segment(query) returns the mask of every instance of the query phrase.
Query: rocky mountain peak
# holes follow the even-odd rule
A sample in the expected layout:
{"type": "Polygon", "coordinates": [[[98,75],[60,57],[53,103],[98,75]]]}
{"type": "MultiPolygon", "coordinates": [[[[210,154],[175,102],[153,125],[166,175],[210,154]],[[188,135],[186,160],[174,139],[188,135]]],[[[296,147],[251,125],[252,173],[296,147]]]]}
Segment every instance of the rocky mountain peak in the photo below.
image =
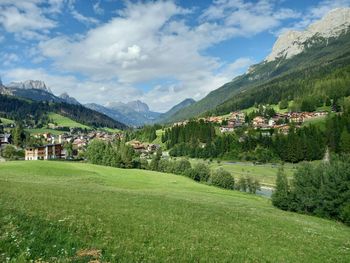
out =
{"type": "Polygon", "coordinates": [[[304,31],[299,31],[291,30],[286,32],[279,36],[273,47],[272,52],[267,56],[266,61],[270,62],[282,57],[287,59],[301,53],[305,49],[307,41],[314,37],[321,37],[326,39],[328,38],[337,37],[348,30],[350,26],[350,8],[338,8],[331,11],[327,14],[320,20],[312,24],[304,31]]]}
{"type": "Polygon", "coordinates": [[[60,98],[67,103],[72,104],[78,105],[80,104],[74,97],[68,96],[70,95],[66,92],[62,93],[59,97],[60,98]]]}
{"type": "Polygon", "coordinates": [[[33,89],[42,90],[44,91],[52,94],[52,92],[50,88],[46,86],[45,82],[38,80],[27,80],[23,82],[12,82],[6,86],[10,87],[8,88],[26,89],[33,89]]]}
{"type": "Polygon", "coordinates": [[[137,100],[135,101],[131,101],[126,104],[128,106],[133,109],[137,112],[149,112],[150,110],[149,111],[149,106],[145,103],[141,102],[143,101],[137,100]]]}

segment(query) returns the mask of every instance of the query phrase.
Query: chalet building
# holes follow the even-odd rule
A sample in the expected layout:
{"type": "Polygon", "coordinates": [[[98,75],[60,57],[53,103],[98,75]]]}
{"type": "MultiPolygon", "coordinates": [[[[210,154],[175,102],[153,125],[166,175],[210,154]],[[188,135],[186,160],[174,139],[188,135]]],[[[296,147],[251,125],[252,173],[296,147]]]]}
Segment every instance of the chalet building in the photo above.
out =
{"type": "Polygon", "coordinates": [[[224,126],[220,127],[220,129],[221,133],[232,132],[234,131],[234,129],[233,125],[226,125],[228,126],[224,126]]]}
{"type": "Polygon", "coordinates": [[[231,112],[231,119],[235,121],[235,122],[244,123],[245,123],[245,115],[246,117],[245,113],[241,112],[231,112]]]}
{"type": "Polygon", "coordinates": [[[264,117],[258,116],[254,118],[252,122],[253,126],[255,129],[260,128],[264,128],[268,126],[267,124],[267,120],[264,117]]]}
{"type": "Polygon", "coordinates": [[[65,154],[64,153],[63,148],[61,144],[49,144],[47,145],[35,147],[30,147],[26,148],[25,153],[25,160],[43,160],[58,159],[63,158],[65,154]]]}
{"type": "Polygon", "coordinates": [[[150,144],[147,146],[147,150],[149,153],[153,153],[156,152],[160,147],[160,145],[156,144],[150,144]]]}

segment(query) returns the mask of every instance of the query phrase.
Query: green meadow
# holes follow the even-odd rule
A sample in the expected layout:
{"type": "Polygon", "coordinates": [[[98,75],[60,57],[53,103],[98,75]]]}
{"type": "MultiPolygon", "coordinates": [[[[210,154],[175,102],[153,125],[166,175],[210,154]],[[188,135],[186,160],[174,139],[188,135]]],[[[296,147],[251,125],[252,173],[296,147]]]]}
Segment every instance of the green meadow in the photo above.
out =
{"type": "MultiPolygon", "coordinates": [[[[212,169],[217,169],[222,168],[227,171],[228,171],[237,179],[241,177],[251,177],[255,179],[258,179],[261,184],[265,186],[274,186],[275,184],[277,172],[281,164],[273,164],[269,163],[265,164],[260,164],[258,165],[251,162],[237,162],[219,161],[219,162],[215,160],[211,161],[198,159],[190,159],[190,161],[193,165],[197,163],[203,163],[208,165],[212,169]]],[[[292,179],[292,176],[298,165],[298,164],[292,165],[294,164],[284,163],[284,169],[288,178],[292,179]]]]}
{"type": "Polygon", "coordinates": [[[65,127],[74,128],[90,129],[90,127],[79,123],[67,117],[54,113],[50,113],[48,116],[51,120],[59,126],[65,127]]]}
{"type": "Polygon", "coordinates": [[[0,118],[0,123],[2,123],[6,125],[13,124],[15,123],[13,120],[5,118],[0,118]]]}
{"type": "Polygon", "coordinates": [[[54,135],[59,135],[64,133],[66,132],[58,130],[46,128],[36,128],[34,129],[25,129],[25,131],[31,134],[37,134],[50,133],[54,135]]]}
{"type": "Polygon", "coordinates": [[[149,171],[135,170],[126,170],[80,163],[44,161],[22,162],[8,162],[0,164],[0,262],[27,262],[31,260],[45,262],[117,262],[350,262],[350,228],[340,223],[310,216],[281,211],[272,206],[269,199],[239,192],[225,190],[197,183],[185,177],[149,171]]]}

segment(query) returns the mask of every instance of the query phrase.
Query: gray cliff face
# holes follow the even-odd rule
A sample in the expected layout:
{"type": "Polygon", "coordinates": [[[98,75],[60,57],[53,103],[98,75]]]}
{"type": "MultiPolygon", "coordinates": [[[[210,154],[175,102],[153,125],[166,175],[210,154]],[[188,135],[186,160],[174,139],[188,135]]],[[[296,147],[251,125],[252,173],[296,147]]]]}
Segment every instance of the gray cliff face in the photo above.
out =
{"type": "Polygon", "coordinates": [[[52,93],[51,89],[46,86],[45,82],[38,80],[26,80],[28,81],[20,82],[13,82],[7,85],[8,88],[25,89],[35,89],[44,91],[52,94],[52,93]]]}
{"type": "Polygon", "coordinates": [[[285,58],[287,59],[299,54],[304,51],[305,48],[312,44],[312,38],[323,38],[325,39],[338,37],[340,34],[345,33],[349,30],[350,24],[350,8],[338,8],[331,11],[320,20],[312,24],[304,31],[296,31],[292,30],[284,33],[278,38],[274,45],[271,53],[267,56],[265,60],[269,62],[273,61],[279,58],[285,58]]]}

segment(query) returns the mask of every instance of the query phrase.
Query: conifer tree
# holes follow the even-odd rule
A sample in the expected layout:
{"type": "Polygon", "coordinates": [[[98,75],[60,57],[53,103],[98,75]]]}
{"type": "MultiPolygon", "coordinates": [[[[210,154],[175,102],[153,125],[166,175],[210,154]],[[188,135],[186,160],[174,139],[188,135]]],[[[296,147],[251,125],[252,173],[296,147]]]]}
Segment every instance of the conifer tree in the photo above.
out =
{"type": "Polygon", "coordinates": [[[286,210],[288,209],[289,205],[289,186],[287,177],[284,170],[284,166],[281,166],[278,171],[276,181],[276,188],[272,195],[272,201],[273,205],[281,209],[286,210]]]}

